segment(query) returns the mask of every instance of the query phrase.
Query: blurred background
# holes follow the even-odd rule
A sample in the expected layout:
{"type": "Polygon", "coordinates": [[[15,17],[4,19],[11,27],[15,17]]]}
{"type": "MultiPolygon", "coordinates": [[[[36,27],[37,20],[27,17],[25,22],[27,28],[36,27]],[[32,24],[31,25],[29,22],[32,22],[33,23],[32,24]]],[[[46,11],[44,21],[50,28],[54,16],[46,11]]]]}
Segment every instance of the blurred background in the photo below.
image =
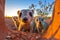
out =
{"type": "Polygon", "coordinates": [[[51,16],[52,14],[53,9],[54,5],[54,0],[6,0],[5,9],[5,16],[11,16],[9,17],[13,16],[17,16],[17,11],[23,9],[33,9],[35,13],[34,12],[34,16],[38,16],[36,15],[41,16],[47,17],[45,16],[51,16]]]}

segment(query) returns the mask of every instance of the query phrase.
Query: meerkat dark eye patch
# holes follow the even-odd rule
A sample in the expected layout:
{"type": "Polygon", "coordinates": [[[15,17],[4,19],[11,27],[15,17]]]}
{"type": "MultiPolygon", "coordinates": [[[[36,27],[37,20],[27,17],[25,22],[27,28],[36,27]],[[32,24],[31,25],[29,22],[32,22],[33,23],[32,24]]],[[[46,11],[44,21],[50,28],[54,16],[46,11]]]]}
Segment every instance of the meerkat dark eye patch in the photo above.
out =
{"type": "Polygon", "coordinates": [[[29,15],[32,17],[33,16],[31,11],[30,13],[29,11],[29,15]]]}
{"type": "Polygon", "coordinates": [[[35,20],[38,21],[38,19],[35,20]]]}
{"type": "Polygon", "coordinates": [[[20,13],[19,17],[21,17],[22,13],[20,13]]]}

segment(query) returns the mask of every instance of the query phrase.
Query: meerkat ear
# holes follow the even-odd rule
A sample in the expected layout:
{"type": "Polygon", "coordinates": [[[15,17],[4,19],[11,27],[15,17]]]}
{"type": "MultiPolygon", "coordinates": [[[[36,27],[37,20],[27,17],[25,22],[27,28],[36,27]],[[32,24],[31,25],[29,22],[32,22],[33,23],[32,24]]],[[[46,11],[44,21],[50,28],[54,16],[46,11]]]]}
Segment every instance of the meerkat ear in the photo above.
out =
{"type": "Polygon", "coordinates": [[[17,13],[20,18],[22,14],[20,10],[18,10],[17,13]]]}
{"type": "Polygon", "coordinates": [[[17,14],[20,15],[20,10],[19,11],[18,9],[17,14]]]}

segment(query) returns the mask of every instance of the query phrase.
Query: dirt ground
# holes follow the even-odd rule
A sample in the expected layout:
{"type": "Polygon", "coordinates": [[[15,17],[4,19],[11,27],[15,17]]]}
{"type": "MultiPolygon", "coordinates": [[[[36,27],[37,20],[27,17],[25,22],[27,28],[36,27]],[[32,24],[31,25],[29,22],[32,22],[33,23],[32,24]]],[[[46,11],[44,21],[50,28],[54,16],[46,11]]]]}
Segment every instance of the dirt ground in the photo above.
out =
{"type": "MultiPolygon", "coordinates": [[[[41,37],[44,35],[42,34],[33,33],[27,32],[20,32],[22,31],[16,32],[18,31],[14,30],[14,24],[11,17],[7,18],[5,18],[5,23],[8,29],[9,29],[9,33],[6,37],[7,40],[48,40],[48,39],[41,37]]],[[[52,39],[55,40],[53,37],[52,39]]],[[[50,40],[51,40],[51,39],[50,39],[50,40]]]]}

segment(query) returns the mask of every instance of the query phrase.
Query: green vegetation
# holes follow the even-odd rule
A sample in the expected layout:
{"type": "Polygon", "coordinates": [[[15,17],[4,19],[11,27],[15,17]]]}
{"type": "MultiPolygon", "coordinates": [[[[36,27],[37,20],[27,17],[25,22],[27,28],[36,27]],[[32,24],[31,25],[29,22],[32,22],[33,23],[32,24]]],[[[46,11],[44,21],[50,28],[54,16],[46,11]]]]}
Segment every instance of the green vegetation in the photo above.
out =
{"type": "Polygon", "coordinates": [[[36,5],[32,3],[29,7],[29,9],[34,9],[32,10],[36,11],[37,15],[39,15],[41,17],[47,17],[47,15],[48,15],[53,11],[54,1],[52,3],[46,2],[48,0],[44,0],[44,4],[42,1],[38,1],[38,4],[40,8],[37,8],[36,10],[36,5]],[[46,4],[47,3],[49,4],[46,4]]]}

